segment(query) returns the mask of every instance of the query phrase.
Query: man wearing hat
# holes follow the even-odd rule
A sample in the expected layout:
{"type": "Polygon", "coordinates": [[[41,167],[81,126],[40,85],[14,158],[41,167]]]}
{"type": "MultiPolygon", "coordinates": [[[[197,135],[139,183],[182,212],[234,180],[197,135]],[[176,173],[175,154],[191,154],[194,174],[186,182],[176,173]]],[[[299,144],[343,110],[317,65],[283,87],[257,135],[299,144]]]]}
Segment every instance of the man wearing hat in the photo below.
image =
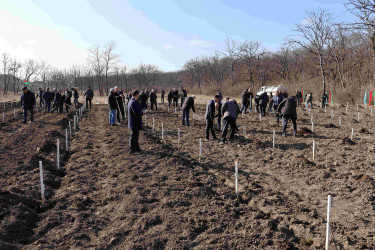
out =
{"type": "Polygon", "coordinates": [[[34,113],[33,109],[36,105],[36,101],[34,93],[29,91],[27,87],[26,86],[22,88],[23,93],[21,97],[21,101],[24,113],[24,120],[22,123],[26,124],[27,122],[27,111],[31,112],[30,113],[30,121],[33,122],[33,117],[34,113]]]}

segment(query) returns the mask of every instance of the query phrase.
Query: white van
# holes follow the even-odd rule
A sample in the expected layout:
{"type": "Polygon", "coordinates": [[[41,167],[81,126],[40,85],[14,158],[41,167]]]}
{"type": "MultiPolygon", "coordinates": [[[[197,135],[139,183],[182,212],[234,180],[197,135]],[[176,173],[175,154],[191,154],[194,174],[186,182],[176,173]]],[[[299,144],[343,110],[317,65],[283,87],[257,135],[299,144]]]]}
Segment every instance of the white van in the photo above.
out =
{"type": "Polygon", "coordinates": [[[267,92],[267,93],[269,96],[271,92],[273,94],[271,95],[276,95],[277,91],[278,92],[282,93],[287,92],[288,89],[284,86],[280,85],[278,86],[265,86],[261,87],[261,88],[257,93],[258,97],[259,96],[265,92],[267,92]]]}

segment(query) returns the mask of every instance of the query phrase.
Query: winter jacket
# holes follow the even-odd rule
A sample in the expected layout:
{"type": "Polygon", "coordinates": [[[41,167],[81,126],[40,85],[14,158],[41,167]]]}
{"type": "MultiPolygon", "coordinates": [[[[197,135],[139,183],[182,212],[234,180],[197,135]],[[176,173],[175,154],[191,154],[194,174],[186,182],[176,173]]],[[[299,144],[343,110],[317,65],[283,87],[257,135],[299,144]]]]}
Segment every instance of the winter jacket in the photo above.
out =
{"type": "Polygon", "coordinates": [[[249,103],[249,96],[247,91],[244,91],[241,96],[241,97],[242,104],[246,104],[245,105],[249,103]]]}
{"type": "Polygon", "coordinates": [[[142,120],[143,112],[141,111],[141,107],[139,102],[133,98],[132,97],[128,104],[128,127],[132,129],[139,130],[143,129],[142,128],[142,120]]]}
{"type": "Polygon", "coordinates": [[[94,93],[92,89],[87,89],[84,95],[85,98],[85,95],[87,100],[92,100],[94,96],[94,93]]]}
{"type": "Polygon", "coordinates": [[[195,114],[194,99],[193,97],[188,97],[190,98],[187,98],[183,104],[182,109],[183,111],[188,112],[189,112],[191,108],[195,114]]]}
{"type": "Polygon", "coordinates": [[[48,91],[49,92],[44,92],[43,95],[43,100],[45,100],[47,102],[51,102],[53,99],[53,94],[52,93],[48,91]]]}
{"type": "Polygon", "coordinates": [[[206,110],[205,119],[209,120],[213,120],[215,116],[215,102],[214,100],[210,100],[207,104],[206,110]]]}
{"type": "Polygon", "coordinates": [[[235,100],[232,99],[228,101],[223,105],[221,112],[223,116],[224,119],[229,116],[235,119],[237,119],[237,117],[240,112],[239,106],[235,100]]]}
{"type": "Polygon", "coordinates": [[[157,97],[156,93],[151,92],[150,95],[150,101],[154,103],[156,103],[157,99],[157,97]]]}
{"type": "Polygon", "coordinates": [[[259,104],[265,106],[266,106],[269,101],[269,98],[267,93],[265,91],[261,96],[260,94],[259,100],[259,104]]]}
{"type": "Polygon", "coordinates": [[[36,105],[36,101],[35,96],[33,92],[28,91],[26,94],[24,92],[21,96],[21,102],[24,110],[25,109],[29,109],[34,108],[32,107],[36,105]]]}
{"type": "Polygon", "coordinates": [[[280,104],[277,111],[279,112],[277,113],[281,113],[284,115],[291,115],[296,117],[297,115],[297,103],[293,96],[290,98],[284,99],[280,104]]]}
{"type": "Polygon", "coordinates": [[[118,103],[117,105],[116,95],[114,93],[110,93],[108,97],[108,105],[110,110],[113,110],[118,109],[118,103]]]}

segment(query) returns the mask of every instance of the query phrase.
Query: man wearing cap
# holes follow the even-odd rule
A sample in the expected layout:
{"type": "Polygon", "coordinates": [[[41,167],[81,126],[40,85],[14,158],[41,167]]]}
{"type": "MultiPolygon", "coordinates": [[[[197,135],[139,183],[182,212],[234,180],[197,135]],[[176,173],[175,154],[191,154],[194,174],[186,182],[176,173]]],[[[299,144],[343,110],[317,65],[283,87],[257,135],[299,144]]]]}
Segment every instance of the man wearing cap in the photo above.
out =
{"type": "Polygon", "coordinates": [[[27,87],[26,86],[22,88],[23,93],[21,97],[21,101],[23,109],[24,115],[24,121],[21,123],[27,123],[27,113],[29,110],[30,114],[30,121],[33,122],[33,117],[34,113],[33,109],[36,105],[36,101],[34,93],[29,91],[27,87]]]}

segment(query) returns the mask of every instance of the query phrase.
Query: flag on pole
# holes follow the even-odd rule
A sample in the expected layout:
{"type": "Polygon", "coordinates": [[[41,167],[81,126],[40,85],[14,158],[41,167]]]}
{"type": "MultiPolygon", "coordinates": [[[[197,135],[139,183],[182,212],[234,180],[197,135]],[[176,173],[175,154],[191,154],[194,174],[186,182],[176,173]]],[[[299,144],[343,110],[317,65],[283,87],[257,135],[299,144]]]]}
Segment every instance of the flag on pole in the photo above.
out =
{"type": "Polygon", "coordinates": [[[302,94],[301,101],[304,102],[304,92],[305,91],[301,90],[301,96],[302,94]]]}
{"type": "Polygon", "coordinates": [[[328,103],[331,103],[331,92],[329,92],[328,103]]]}
{"type": "MultiPolygon", "coordinates": [[[[329,100],[328,100],[330,97],[327,99],[326,100],[326,106],[328,104],[329,100]]],[[[325,93],[326,97],[327,95],[327,90],[325,93]]]]}
{"type": "Polygon", "coordinates": [[[367,89],[364,96],[364,103],[366,106],[367,102],[367,89]]]}
{"type": "Polygon", "coordinates": [[[25,85],[29,85],[29,84],[25,79],[24,81],[25,85]]]}
{"type": "Polygon", "coordinates": [[[333,105],[334,104],[333,99],[333,91],[330,92],[331,98],[331,105],[333,105]]]}

